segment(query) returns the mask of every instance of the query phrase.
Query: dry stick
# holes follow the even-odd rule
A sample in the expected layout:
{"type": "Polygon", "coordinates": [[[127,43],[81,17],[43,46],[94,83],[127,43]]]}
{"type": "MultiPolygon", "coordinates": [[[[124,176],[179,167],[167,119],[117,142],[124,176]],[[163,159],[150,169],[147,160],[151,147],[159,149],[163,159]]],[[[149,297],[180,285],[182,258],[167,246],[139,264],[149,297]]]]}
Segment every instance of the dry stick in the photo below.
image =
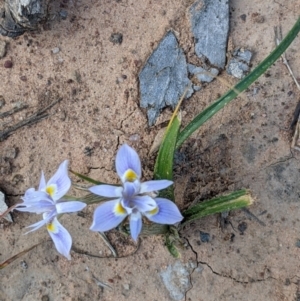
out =
{"type": "Polygon", "coordinates": [[[135,250],[131,253],[126,255],[119,256],[113,257],[115,256],[102,256],[88,253],[88,252],[79,249],[75,246],[72,246],[71,250],[78,254],[85,255],[91,257],[103,259],[112,258],[125,258],[133,255],[139,250],[141,242],[139,239],[135,250]]]}
{"type": "Polygon", "coordinates": [[[110,242],[105,234],[106,233],[100,232],[98,232],[100,235],[102,239],[107,246],[110,250],[113,256],[116,257],[118,256],[116,251],[110,243],[110,242]]]}
{"type": "Polygon", "coordinates": [[[33,114],[28,118],[3,131],[0,131],[0,142],[4,141],[5,139],[18,129],[24,126],[31,125],[49,116],[47,113],[43,114],[44,112],[53,106],[57,103],[63,99],[61,98],[59,98],[46,107],[40,110],[33,114]]]}
{"type": "Polygon", "coordinates": [[[105,283],[99,280],[92,274],[91,274],[93,279],[96,283],[97,285],[103,288],[107,288],[112,289],[112,287],[105,283]]]}
{"type": "MultiPolygon", "coordinates": [[[[288,62],[286,58],[285,51],[281,56],[283,62],[286,66],[297,87],[300,91],[300,85],[297,80],[293,73],[292,69],[291,68],[288,63],[288,62]]],[[[279,45],[282,39],[282,31],[280,26],[274,28],[275,34],[275,39],[277,46],[279,45]]]]}
{"type": "Polygon", "coordinates": [[[3,118],[13,114],[24,109],[28,108],[28,105],[27,104],[23,104],[19,106],[16,106],[12,109],[8,111],[1,113],[0,114],[0,118],[3,118]]]}
{"type": "Polygon", "coordinates": [[[14,209],[15,209],[15,208],[17,204],[14,205],[10,207],[5,211],[4,212],[0,212],[0,219],[3,218],[14,209]]]}
{"type": "Polygon", "coordinates": [[[36,244],[29,248],[13,256],[1,263],[0,264],[0,270],[4,268],[12,262],[28,252],[33,249],[39,245],[44,243],[50,241],[49,239],[38,243],[39,244],[36,244]]]}

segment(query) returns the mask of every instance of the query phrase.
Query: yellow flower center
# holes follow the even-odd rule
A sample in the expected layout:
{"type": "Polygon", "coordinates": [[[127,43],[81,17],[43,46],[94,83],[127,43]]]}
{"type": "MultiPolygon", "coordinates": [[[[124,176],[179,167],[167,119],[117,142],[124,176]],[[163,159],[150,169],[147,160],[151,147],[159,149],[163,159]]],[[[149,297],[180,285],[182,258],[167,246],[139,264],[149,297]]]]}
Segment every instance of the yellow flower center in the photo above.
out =
{"type": "Polygon", "coordinates": [[[117,203],[114,209],[115,213],[118,215],[123,215],[127,213],[125,209],[121,204],[120,202],[118,203],[117,203]]]}
{"type": "Polygon", "coordinates": [[[54,224],[52,223],[48,223],[47,226],[48,231],[53,232],[55,233],[56,229],[54,224]]]}
{"type": "Polygon", "coordinates": [[[51,185],[46,187],[46,191],[52,198],[55,193],[56,189],[55,185],[51,185]]]}
{"type": "Polygon", "coordinates": [[[159,209],[158,206],[147,213],[151,214],[149,215],[154,215],[158,213],[159,209]]]}
{"type": "Polygon", "coordinates": [[[134,182],[137,178],[138,180],[138,176],[137,175],[133,170],[129,169],[125,172],[124,178],[125,176],[125,180],[129,182],[134,182]]]}

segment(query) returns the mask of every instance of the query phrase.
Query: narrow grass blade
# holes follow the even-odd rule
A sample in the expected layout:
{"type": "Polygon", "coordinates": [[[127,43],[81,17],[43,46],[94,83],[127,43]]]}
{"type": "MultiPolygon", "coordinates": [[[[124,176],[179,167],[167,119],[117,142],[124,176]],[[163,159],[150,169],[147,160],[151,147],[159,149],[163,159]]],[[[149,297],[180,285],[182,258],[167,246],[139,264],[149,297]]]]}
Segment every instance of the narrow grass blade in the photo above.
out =
{"type": "MultiPolygon", "coordinates": [[[[175,146],[179,129],[181,122],[178,116],[174,116],[171,120],[166,130],[165,136],[160,147],[156,161],[154,171],[154,179],[158,180],[162,179],[173,180],[173,166],[175,146]]],[[[160,196],[166,197],[171,200],[174,200],[174,190],[173,186],[172,186],[160,192],[160,196]]]]}
{"type": "Polygon", "coordinates": [[[242,208],[251,205],[254,201],[251,196],[248,190],[239,190],[227,195],[214,198],[210,200],[197,204],[183,212],[184,219],[183,224],[199,219],[205,216],[232,210],[242,208]]]}
{"type": "Polygon", "coordinates": [[[92,193],[88,194],[83,197],[76,198],[78,199],[76,200],[81,201],[87,204],[87,205],[100,203],[104,201],[109,200],[109,198],[100,196],[99,195],[91,194],[92,193]]]}
{"type": "Polygon", "coordinates": [[[263,74],[264,74],[269,67],[283,54],[292,42],[296,37],[300,30],[300,17],[288,34],[269,56],[264,60],[249,74],[242,80],[232,89],[227,92],[220,98],[207,108],[198,115],[178,134],[178,139],[176,144],[176,148],[180,147],[186,139],[204,123],[220,110],[232,100],[239,94],[246,89],[263,74]]]}
{"type": "Polygon", "coordinates": [[[106,184],[93,179],[81,174],[74,171],[70,169],[69,171],[80,178],[84,180],[93,184],[97,185],[106,184]]]}

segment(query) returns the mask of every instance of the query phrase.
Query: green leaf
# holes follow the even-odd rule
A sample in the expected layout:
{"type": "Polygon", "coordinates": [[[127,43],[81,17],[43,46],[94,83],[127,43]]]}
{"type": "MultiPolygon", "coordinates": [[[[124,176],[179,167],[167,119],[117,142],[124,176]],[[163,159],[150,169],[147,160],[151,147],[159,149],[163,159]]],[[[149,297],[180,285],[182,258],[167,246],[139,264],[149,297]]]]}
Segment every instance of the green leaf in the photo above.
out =
{"type": "Polygon", "coordinates": [[[70,169],[69,171],[80,178],[84,180],[93,184],[97,185],[106,184],[93,179],[81,174],[74,171],[70,169]]]}
{"type": "Polygon", "coordinates": [[[166,246],[169,251],[173,257],[178,258],[180,258],[181,255],[179,251],[178,250],[178,246],[181,247],[182,247],[182,242],[179,235],[178,231],[174,226],[170,226],[169,228],[169,232],[166,235],[166,246]]]}
{"type": "Polygon", "coordinates": [[[196,220],[201,218],[205,216],[241,208],[251,205],[254,201],[251,196],[248,190],[240,190],[224,196],[217,197],[207,201],[195,205],[183,212],[183,215],[185,218],[182,224],[196,220]]]}
{"type": "MultiPolygon", "coordinates": [[[[165,136],[160,147],[156,161],[154,171],[154,179],[158,180],[162,179],[173,180],[173,166],[175,146],[179,129],[181,123],[180,119],[177,114],[173,116],[166,130],[165,136]]],[[[160,192],[160,196],[166,197],[171,200],[174,200],[174,190],[173,186],[172,186],[160,192]]]]}
{"type": "Polygon", "coordinates": [[[203,124],[232,100],[243,91],[246,89],[264,73],[286,50],[291,43],[296,37],[300,30],[300,17],[288,34],[269,56],[264,60],[249,74],[242,80],[232,89],[227,92],[220,98],[207,108],[198,115],[178,134],[178,139],[176,144],[176,148],[179,148],[187,138],[203,124]]]}
{"type": "Polygon", "coordinates": [[[180,258],[181,256],[181,255],[177,248],[174,244],[174,242],[170,242],[168,238],[168,236],[166,236],[166,246],[171,255],[176,258],[180,258]]]}

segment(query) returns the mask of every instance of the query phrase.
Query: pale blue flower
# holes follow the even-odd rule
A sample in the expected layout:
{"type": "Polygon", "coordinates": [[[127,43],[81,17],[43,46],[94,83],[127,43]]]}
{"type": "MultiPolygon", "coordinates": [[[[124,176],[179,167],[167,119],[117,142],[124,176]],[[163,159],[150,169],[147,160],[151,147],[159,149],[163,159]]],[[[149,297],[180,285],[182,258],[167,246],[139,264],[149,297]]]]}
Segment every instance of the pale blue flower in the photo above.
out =
{"type": "Polygon", "coordinates": [[[86,205],[85,203],[77,201],[66,201],[61,198],[67,193],[71,186],[71,181],[68,175],[68,162],[66,159],[59,167],[57,171],[47,183],[46,182],[43,172],[41,178],[38,190],[31,188],[26,191],[24,197],[22,197],[23,203],[17,205],[16,210],[27,212],[31,212],[39,214],[43,214],[43,220],[29,226],[27,227],[32,228],[28,233],[36,230],[45,225],[47,226],[47,230],[53,241],[58,252],[60,253],[70,260],[70,251],[72,243],[72,238],[66,229],[61,225],[56,217],[59,214],[81,211],[86,205]]]}
{"type": "Polygon", "coordinates": [[[162,198],[156,198],[157,191],[166,188],[174,183],[168,180],[158,180],[148,181],[140,183],[141,173],[141,163],[138,155],[135,150],[130,147],[125,143],[119,150],[116,157],[116,170],[122,182],[123,186],[101,185],[94,186],[89,189],[94,194],[113,199],[97,207],[94,213],[93,223],[90,230],[104,232],[112,229],[119,225],[129,214],[130,218],[130,230],[132,238],[136,241],[142,228],[142,216],[146,216],[150,220],[156,223],[165,224],[174,224],[181,221],[183,217],[175,204],[170,200],[162,198]]]}

